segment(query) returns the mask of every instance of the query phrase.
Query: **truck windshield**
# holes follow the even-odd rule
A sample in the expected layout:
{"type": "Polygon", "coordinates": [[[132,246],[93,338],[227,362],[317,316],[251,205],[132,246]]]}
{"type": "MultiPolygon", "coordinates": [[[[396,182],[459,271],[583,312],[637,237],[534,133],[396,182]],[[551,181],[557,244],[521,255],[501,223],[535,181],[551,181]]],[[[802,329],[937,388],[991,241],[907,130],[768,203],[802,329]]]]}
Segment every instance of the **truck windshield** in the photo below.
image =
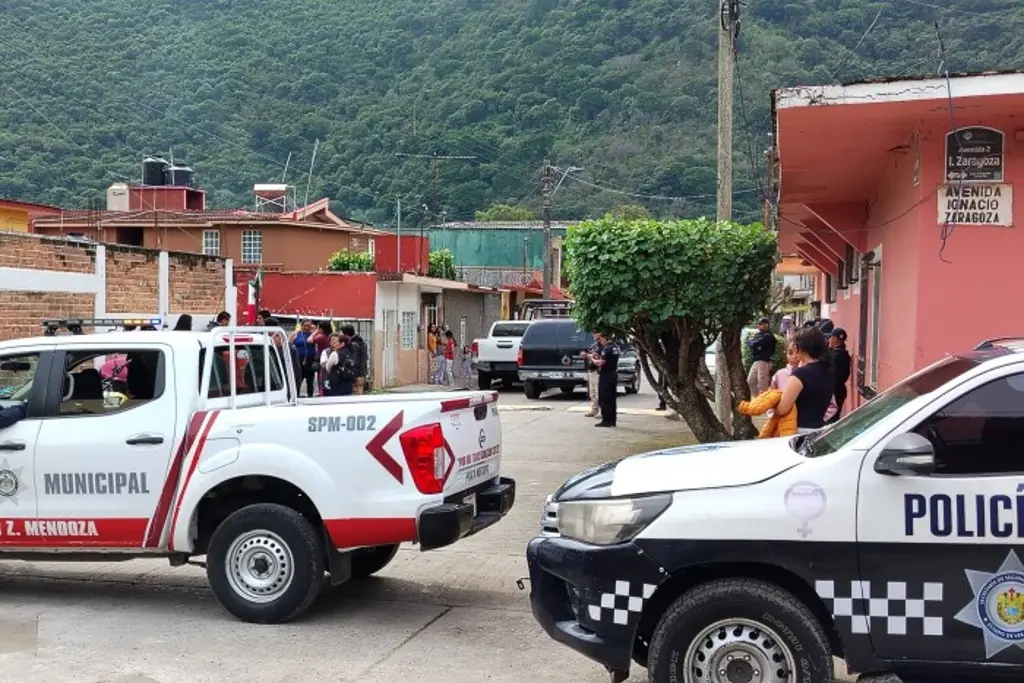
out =
{"type": "Polygon", "coordinates": [[[889,414],[918,397],[932,392],[976,366],[980,360],[976,358],[954,357],[946,359],[920,374],[913,376],[894,386],[845,416],[834,424],[804,438],[793,442],[799,452],[808,457],[820,457],[836,452],[889,414]]]}
{"type": "Polygon", "coordinates": [[[491,337],[516,338],[524,336],[526,330],[529,325],[528,323],[496,323],[491,333],[491,337]]]}

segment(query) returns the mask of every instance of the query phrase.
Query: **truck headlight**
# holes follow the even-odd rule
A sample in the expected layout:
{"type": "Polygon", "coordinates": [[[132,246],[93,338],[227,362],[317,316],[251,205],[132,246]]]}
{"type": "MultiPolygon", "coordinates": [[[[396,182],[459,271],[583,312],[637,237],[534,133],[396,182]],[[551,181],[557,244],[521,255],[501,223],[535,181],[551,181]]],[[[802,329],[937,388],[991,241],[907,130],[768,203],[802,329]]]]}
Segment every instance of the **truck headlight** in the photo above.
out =
{"type": "Polygon", "coordinates": [[[558,530],[562,536],[597,545],[607,545],[628,541],[637,535],[667,509],[672,500],[672,494],[657,494],[643,497],[573,501],[560,502],[558,509],[558,530]]]}

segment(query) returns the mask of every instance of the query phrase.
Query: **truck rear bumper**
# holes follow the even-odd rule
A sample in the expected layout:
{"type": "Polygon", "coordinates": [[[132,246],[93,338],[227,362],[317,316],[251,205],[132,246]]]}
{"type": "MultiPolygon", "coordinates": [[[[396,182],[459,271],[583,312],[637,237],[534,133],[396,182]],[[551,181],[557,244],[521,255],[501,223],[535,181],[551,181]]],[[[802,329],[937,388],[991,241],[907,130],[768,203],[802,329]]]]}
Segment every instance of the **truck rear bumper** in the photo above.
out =
{"type": "Polygon", "coordinates": [[[450,545],[461,539],[472,535],[496,523],[507,514],[514,504],[515,498],[515,483],[513,479],[502,477],[475,492],[476,504],[464,502],[465,497],[471,495],[472,491],[462,492],[446,499],[445,503],[423,510],[420,514],[418,522],[418,539],[422,550],[432,550],[450,545]]]}

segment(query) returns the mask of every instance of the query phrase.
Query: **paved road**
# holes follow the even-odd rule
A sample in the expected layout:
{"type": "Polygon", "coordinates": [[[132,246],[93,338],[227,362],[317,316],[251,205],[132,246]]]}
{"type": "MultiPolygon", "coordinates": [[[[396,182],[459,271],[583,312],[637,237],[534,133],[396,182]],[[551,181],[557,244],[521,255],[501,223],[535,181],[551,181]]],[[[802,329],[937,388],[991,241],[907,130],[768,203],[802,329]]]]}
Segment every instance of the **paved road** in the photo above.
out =
{"type": "MultiPolygon", "coordinates": [[[[539,401],[526,401],[520,392],[503,392],[504,472],[518,480],[517,505],[502,523],[453,547],[428,553],[404,547],[394,562],[376,578],[332,589],[302,621],[280,626],[254,626],[235,621],[215,603],[199,567],[170,568],[164,561],[146,560],[101,564],[6,563],[0,566],[0,681],[24,683],[158,683],[335,681],[373,683],[406,680],[429,683],[493,681],[499,683],[602,683],[608,679],[603,669],[547,639],[529,613],[527,594],[516,589],[516,579],[525,575],[524,547],[537,530],[544,497],[573,473],[609,458],[679,443],[687,438],[683,426],[652,412],[657,400],[647,392],[619,400],[623,413],[618,430],[597,430],[581,412],[582,392],[572,399],[550,392],[539,401]]],[[[631,683],[646,681],[646,671],[635,669],[631,683]]]]}

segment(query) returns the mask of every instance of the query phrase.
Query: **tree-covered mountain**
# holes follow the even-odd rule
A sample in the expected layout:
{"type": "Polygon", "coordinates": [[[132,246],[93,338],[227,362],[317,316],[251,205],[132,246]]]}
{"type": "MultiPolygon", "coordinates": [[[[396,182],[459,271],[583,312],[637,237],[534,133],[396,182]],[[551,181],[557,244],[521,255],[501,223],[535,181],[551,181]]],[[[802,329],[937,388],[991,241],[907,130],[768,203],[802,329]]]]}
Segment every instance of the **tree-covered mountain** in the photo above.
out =
{"type": "MultiPolygon", "coordinates": [[[[697,215],[715,210],[717,6],[712,0],[76,0],[7,0],[0,16],[0,196],[82,207],[117,179],[138,179],[144,154],[173,155],[193,166],[214,207],[250,206],[253,183],[279,181],[291,154],[286,176],[303,198],[315,139],[320,139],[309,196],[331,196],[346,215],[383,224],[393,223],[396,199],[402,199],[409,221],[418,221],[418,207],[433,202],[433,162],[396,154],[475,156],[437,162],[436,202],[447,219],[467,219],[495,202],[537,208],[542,162],[583,167],[577,176],[595,185],[646,195],[701,198],[681,200],[631,198],[565,178],[555,197],[555,218],[589,217],[622,203],[642,203],[654,214],[697,215]]],[[[1024,67],[1024,5],[1016,0],[750,0],[743,8],[737,75],[736,150],[737,218],[756,218],[765,171],[761,152],[769,146],[768,93],[772,87],[892,76],[1024,67]]]]}

